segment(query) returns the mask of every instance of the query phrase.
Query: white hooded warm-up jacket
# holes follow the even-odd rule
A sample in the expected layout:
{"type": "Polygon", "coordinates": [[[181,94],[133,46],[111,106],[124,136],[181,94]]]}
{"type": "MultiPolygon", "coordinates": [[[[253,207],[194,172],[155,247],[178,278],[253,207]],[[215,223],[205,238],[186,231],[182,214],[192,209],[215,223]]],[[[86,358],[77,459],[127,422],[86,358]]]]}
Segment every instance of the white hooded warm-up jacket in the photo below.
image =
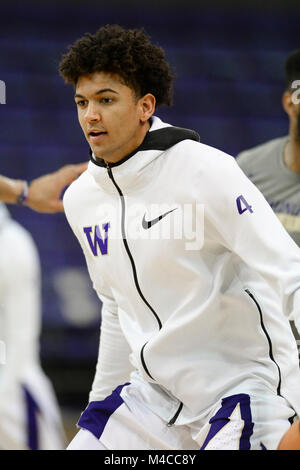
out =
{"type": "Polygon", "coordinates": [[[154,116],[151,128],[141,146],[132,154],[115,164],[98,163],[92,156],[87,170],[65,191],[64,202],[66,216],[82,247],[94,287],[103,303],[101,334],[98,363],[89,401],[102,400],[118,385],[130,380],[131,370],[149,393],[149,406],[166,420],[176,417],[178,424],[204,413],[222,397],[237,393],[278,394],[286,398],[296,412],[300,414],[300,379],[297,346],[288,320],[294,320],[299,331],[300,321],[300,250],[289,236],[262,195],[246,177],[232,157],[216,149],[200,143],[195,132],[168,126],[154,116]]]}

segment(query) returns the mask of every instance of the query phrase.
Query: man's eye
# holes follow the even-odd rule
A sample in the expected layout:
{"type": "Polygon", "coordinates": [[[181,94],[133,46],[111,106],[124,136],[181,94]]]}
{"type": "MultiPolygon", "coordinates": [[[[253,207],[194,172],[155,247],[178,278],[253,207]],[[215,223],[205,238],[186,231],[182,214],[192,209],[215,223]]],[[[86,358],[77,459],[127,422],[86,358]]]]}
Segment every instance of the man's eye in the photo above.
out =
{"type": "Polygon", "coordinates": [[[77,106],[81,107],[85,105],[85,100],[80,100],[76,102],[77,106]]]}
{"type": "Polygon", "coordinates": [[[102,98],[101,102],[105,103],[103,104],[108,104],[112,102],[112,98],[104,97],[106,98],[102,98]]]}

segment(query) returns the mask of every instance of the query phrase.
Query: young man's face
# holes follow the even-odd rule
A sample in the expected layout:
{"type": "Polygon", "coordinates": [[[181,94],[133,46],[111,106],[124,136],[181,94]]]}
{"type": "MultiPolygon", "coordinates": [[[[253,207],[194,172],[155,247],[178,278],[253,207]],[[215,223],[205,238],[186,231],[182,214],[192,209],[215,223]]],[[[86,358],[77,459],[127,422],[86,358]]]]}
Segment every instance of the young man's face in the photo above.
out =
{"type": "Polygon", "coordinates": [[[95,72],[88,75],[82,75],[78,80],[75,91],[75,100],[77,104],[79,122],[86,138],[95,156],[103,159],[108,162],[117,162],[134,150],[141,144],[149,127],[148,120],[154,111],[154,107],[151,104],[154,98],[150,95],[137,99],[132,89],[122,83],[118,76],[103,72],[95,72]]]}

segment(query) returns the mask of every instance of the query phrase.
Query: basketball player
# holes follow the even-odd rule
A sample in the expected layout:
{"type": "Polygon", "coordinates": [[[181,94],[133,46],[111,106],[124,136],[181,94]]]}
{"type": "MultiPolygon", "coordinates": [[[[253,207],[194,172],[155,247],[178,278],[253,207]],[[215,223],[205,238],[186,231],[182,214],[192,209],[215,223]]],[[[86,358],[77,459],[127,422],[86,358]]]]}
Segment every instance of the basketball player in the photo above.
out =
{"type": "Polygon", "coordinates": [[[34,243],[29,233],[19,224],[10,217],[4,205],[0,202],[0,359],[0,450],[57,450],[65,448],[65,437],[59,409],[52,385],[41,368],[39,356],[39,343],[41,316],[40,293],[40,268],[38,254],[34,243]]]}
{"type": "Polygon", "coordinates": [[[297,246],[284,229],[262,195],[239,168],[233,157],[201,143],[196,132],[167,125],[156,116],[157,108],[171,103],[173,77],[162,49],[152,44],[144,32],[108,25],[93,34],[86,34],[72,45],[61,61],[60,72],[66,81],[73,84],[79,121],[91,151],[88,169],[65,191],[64,202],[66,216],[83,250],[94,287],[103,303],[99,357],[88,405],[79,419],[80,430],[67,449],[174,449],[275,449],[296,413],[300,412],[300,379],[296,344],[289,323],[291,317],[300,325],[300,254],[297,246]]]}

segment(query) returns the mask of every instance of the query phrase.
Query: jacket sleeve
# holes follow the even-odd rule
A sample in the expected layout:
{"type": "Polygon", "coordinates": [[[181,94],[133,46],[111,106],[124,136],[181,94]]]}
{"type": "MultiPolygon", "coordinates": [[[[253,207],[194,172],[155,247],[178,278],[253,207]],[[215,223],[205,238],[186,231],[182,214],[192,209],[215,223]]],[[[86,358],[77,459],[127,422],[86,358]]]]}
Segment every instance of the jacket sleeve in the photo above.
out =
{"type": "Polygon", "coordinates": [[[209,163],[205,180],[205,193],[210,196],[205,198],[205,208],[209,222],[213,225],[218,241],[242,259],[247,265],[260,274],[277,294],[282,304],[282,311],[290,320],[294,320],[298,331],[300,331],[300,252],[299,248],[284,228],[264,197],[256,187],[245,175],[233,158],[220,152],[222,157],[217,159],[217,171],[216,167],[216,161],[209,163]],[[217,188],[212,193],[212,188],[217,188]]]}
{"type": "Polygon", "coordinates": [[[89,397],[89,401],[95,401],[102,400],[107,396],[118,386],[129,381],[130,374],[133,368],[129,360],[130,352],[130,348],[121,330],[118,317],[117,305],[113,299],[103,295],[99,295],[102,302],[102,322],[101,320],[99,351],[95,374],[91,391],[89,397]]]}

